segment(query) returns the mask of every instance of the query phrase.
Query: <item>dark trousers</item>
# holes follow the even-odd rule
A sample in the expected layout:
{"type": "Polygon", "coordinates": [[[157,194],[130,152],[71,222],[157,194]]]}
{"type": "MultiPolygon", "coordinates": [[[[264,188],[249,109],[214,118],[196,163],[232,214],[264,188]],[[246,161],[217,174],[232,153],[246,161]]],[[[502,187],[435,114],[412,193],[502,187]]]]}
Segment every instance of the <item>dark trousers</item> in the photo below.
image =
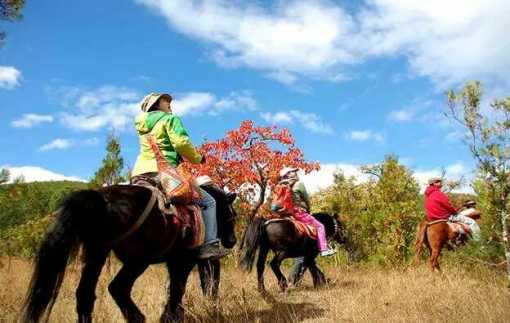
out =
{"type": "Polygon", "coordinates": [[[293,285],[298,285],[302,279],[306,270],[306,267],[304,263],[304,257],[297,257],[299,258],[294,258],[294,264],[291,270],[290,276],[290,280],[293,285]]]}

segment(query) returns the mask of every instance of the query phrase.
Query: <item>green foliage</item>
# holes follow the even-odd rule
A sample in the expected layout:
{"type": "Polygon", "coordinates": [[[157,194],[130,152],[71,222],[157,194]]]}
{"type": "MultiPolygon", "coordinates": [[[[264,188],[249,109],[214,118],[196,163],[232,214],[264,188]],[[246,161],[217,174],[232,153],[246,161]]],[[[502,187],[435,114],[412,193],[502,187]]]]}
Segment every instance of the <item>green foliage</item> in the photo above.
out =
{"type": "Polygon", "coordinates": [[[27,250],[33,250],[33,243],[39,239],[46,228],[47,220],[44,220],[48,215],[53,213],[57,208],[61,200],[72,191],[87,188],[87,183],[63,181],[61,182],[42,182],[5,184],[0,186],[0,244],[5,247],[0,247],[0,252],[3,253],[14,250],[21,252],[26,255],[27,250]],[[23,238],[24,233],[28,236],[23,238]]]}
{"type": "Polygon", "coordinates": [[[5,20],[16,20],[21,18],[21,9],[23,8],[25,1],[23,0],[0,0],[0,19],[5,20]]]}
{"type": "Polygon", "coordinates": [[[466,141],[478,165],[480,176],[483,180],[479,183],[478,188],[483,195],[484,202],[491,213],[492,228],[501,235],[502,239],[505,243],[505,251],[507,252],[508,276],[510,281],[510,242],[506,237],[510,237],[510,220],[508,208],[510,193],[510,97],[492,102],[486,111],[482,111],[482,88],[480,82],[469,82],[458,93],[451,90],[447,94],[449,109],[447,115],[468,130],[469,135],[466,141]]]}
{"type": "Polygon", "coordinates": [[[53,220],[52,216],[46,216],[44,217],[30,220],[20,225],[10,228],[3,232],[0,242],[0,246],[1,254],[12,256],[19,256],[29,258],[35,256],[44,235],[53,220]]]}
{"type": "MultiPolygon", "coordinates": [[[[21,11],[25,3],[25,0],[0,0],[0,20],[13,21],[18,20],[22,18],[21,11]]],[[[0,43],[5,37],[5,32],[0,31],[0,43]]]]}
{"type": "Polygon", "coordinates": [[[95,172],[94,176],[91,181],[92,186],[96,187],[107,186],[113,185],[125,180],[121,174],[124,164],[123,158],[120,155],[121,151],[120,140],[112,134],[108,138],[107,145],[106,149],[107,153],[104,159],[103,159],[101,167],[95,172]]]}
{"type": "Polygon", "coordinates": [[[419,193],[419,187],[409,170],[404,166],[400,164],[395,156],[387,156],[383,162],[379,165],[363,167],[362,171],[372,177],[368,183],[356,184],[354,178],[346,178],[342,173],[336,174],[334,187],[329,191],[318,194],[313,197],[314,210],[330,211],[339,213],[344,221],[349,237],[348,249],[352,260],[370,260],[384,265],[403,264],[411,255],[415,232],[418,221],[423,217],[422,210],[422,199],[419,193]]]}

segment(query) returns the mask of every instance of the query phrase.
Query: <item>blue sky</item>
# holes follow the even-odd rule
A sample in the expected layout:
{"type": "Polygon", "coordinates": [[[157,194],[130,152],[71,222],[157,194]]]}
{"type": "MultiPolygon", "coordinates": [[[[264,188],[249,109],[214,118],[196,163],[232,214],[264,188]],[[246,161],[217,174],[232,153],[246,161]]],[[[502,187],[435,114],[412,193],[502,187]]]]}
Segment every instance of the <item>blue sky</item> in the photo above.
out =
{"type": "Polygon", "coordinates": [[[132,124],[140,100],[150,91],[170,92],[174,97],[174,110],[181,116],[195,144],[200,144],[206,138],[215,140],[247,118],[261,125],[275,124],[289,128],[308,160],[319,160],[324,167],[322,171],[306,179],[312,190],[331,183],[333,170],[341,167],[347,174],[358,175],[357,166],[381,161],[387,153],[395,153],[413,170],[420,181],[445,169],[452,178],[472,174],[473,163],[468,150],[461,140],[462,132],[441,115],[445,108],[444,91],[474,79],[483,81],[488,99],[509,94],[510,42],[506,32],[510,27],[510,6],[507,1],[452,1],[446,4],[441,1],[414,1],[372,0],[363,2],[345,1],[173,1],[140,0],[130,1],[28,1],[23,12],[24,18],[18,23],[1,23],[9,36],[0,51],[0,143],[2,147],[0,166],[10,168],[13,174],[24,174],[27,180],[70,177],[88,179],[101,163],[107,134],[113,130],[120,138],[127,166],[133,166],[138,150],[138,142],[132,124]]]}

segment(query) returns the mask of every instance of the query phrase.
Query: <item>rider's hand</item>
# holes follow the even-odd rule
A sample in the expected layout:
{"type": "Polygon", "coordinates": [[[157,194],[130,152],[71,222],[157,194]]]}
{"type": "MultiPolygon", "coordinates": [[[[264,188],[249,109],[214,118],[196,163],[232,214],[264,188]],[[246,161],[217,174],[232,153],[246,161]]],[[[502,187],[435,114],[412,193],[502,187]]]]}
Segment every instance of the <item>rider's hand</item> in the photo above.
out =
{"type": "Polygon", "coordinates": [[[205,155],[202,155],[202,160],[201,158],[200,164],[205,164],[206,163],[206,159],[205,155]]]}

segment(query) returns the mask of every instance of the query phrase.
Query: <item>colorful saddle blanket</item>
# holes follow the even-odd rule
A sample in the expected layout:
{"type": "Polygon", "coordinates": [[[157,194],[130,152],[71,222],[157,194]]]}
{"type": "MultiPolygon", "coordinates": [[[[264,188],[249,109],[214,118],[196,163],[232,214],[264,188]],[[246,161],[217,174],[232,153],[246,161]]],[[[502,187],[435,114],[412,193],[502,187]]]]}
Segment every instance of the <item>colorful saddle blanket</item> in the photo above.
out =
{"type": "Polygon", "coordinates": [[[165,195],[162,190],[157,176],[152,176],[148,175],[141,175],[133,177],[131,181],[131,184],[145,187],[153,191],[157,198],[158,206],[165,221],[176,221],[181,223],[185,235],[185,239],[190,239],[190,249],[196,248],[204,243],[205,239],[205,226],[200,208],[197,204],[183,205],[173,204],[169,203],[165,195]]]}
{"type": "Polygon", "coordinates": [[[300,234],[308,237],[315,240],[317,239],[317,231],[315,227],[310,225],[305,224],[292,218],[288,217],[283,217],[285,218],[277,218],[269,220],[265,222],[265,225],[275,222],[288,221],[292,222],[300,234]]]}

